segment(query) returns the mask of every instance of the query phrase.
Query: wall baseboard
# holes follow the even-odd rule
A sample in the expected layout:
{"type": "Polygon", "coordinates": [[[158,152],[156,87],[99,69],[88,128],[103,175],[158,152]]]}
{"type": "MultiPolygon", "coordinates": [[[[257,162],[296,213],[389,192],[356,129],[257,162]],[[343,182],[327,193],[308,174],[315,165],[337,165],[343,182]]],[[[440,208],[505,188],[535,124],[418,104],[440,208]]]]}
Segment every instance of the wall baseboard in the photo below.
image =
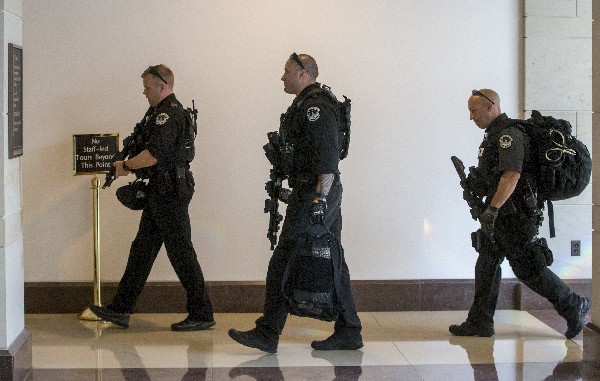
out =
{"type": "MultiPolygon", "coordinates": [[[[474,291],[474,280],[358,280],[351,283],[358,311],[427,311],[468,310],[472,302],[474,291]]],[[[93,287],[91,283],[83,282],[26,282],[25,287],[25,313],[80,313],[93,302],[93,287]]],[[[215,312],[262,312],[265,292],[265,282],[214,281],[206,283],[215,312]]],[[[184,313],[186,301],[184,288],[177,282],[148,282],[145,287],[136,305],[135,312],[152,313],[184,313]]],[[[540,309],[552,309],[552,305],[547,301],[530,290],[516,279],[502,279],[497,309],[535,310],[540,309]]],[[[591,279],[564,280],[576,293],[591,297],[591,279]]],[[[102,283],[101,298],[104,305],[109,304],[115,294],[118,283],[102,283]]]]}

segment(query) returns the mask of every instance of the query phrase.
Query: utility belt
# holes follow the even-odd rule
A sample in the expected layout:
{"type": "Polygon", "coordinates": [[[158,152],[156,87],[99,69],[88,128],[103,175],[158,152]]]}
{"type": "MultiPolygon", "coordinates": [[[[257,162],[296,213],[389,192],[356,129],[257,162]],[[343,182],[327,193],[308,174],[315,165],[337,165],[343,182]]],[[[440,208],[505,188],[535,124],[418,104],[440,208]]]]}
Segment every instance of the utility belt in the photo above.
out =
{"type": "Polygon", "coordinates": [[[297,188],[302,186],[315,185],[318,179],[318,175],[310,173],[302,173],[296,174],[291,175],[288,179],[288,185],[292,188],[297,188]]]}
{"type": "MultiPolygon", "coordinates": [[[[294,174],[289,176],[288,180],[288,184],[290,188],[294,188],[308,186],[316,186],[318,179],[318,174],[308,173],[302,173],[298,174],[294,174]]],[[[340,183],[340,173],[335,174],[334,184],[340,183]]]]}
{"type": "Polygon", "coordinates": [[[180,166],[167,171],[156,171],[150,179],[149,185],[155,188],[158,194],[169,194],[176,193],[179,195],[187,195],[190,191],[190,187],[193,193],[194,182],[193,175],[187,166],[180,166]]]}

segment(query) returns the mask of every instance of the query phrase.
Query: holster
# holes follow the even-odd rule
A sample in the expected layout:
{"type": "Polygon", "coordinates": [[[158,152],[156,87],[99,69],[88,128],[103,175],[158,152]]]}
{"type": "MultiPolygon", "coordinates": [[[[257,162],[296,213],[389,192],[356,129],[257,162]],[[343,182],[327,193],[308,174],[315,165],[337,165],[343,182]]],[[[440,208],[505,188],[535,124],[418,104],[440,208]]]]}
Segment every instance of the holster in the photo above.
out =
{"type": "Polygon", "coordinates": [[[175,184],[176,186],[177,194],[180,199],[184,199],[189,198],[193,195],[195,183],[193,175],[191,171],[185,167],[177,167],[176,172],[175,184]]]}

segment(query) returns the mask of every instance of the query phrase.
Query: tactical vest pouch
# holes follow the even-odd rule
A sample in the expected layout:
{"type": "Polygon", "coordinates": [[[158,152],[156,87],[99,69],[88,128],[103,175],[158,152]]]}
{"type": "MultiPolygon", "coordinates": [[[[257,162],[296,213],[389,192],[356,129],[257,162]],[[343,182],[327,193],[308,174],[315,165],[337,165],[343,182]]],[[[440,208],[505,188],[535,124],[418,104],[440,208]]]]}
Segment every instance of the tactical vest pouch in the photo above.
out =
{"type": "Polygon", "coordinates": [[[536,238],[530,242],[525,245],[525,251],[529,253],[532,257],[543,258],[543,261],[539,258],[538,262],[542,262],[547,266],[551,266],[553,262],[553,254],[551,250],[548,246],[545,238],[536,238]]]}
{"type": "Polygon", "coordinates": [[[119,201],[125,206],[130,209],[135,210],[140,210],[144,208],[147,204],[148,199],[147,184],[140,179],[137,179],[133,182],[128,184],[117,189],[116,194],[119,201]]]}
{"type": "Polygon", "coordinates": [[[194,193],[195,181],[193,175],[191,171],[184,167],[177,167],[176,183],[178,196],[179,198],[184,200],[191,199],[194,193]]]}
{"type": "Polygon", "coordinates": [[[283,293],[288,303],[289,312],[293,315],[312,318],[325,321],[335,321],[339,314],[340,310],[336,294],[336,285],[339,278],[339,264],[341,260],[341,247],[331,234],[327,234],[317,239],[299,239],[285,270],[282,285],[283,293]]]}

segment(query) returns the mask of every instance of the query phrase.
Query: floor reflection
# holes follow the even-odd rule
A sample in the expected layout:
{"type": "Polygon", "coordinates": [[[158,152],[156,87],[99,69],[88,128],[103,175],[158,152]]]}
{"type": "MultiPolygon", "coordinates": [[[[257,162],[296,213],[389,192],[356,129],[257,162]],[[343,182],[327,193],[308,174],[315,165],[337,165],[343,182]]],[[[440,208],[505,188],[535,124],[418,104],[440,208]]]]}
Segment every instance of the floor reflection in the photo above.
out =
{"type": "Polygon", "coordinates": [[[575,358],[582,358],[583,350],[580,346],[575,345],[569,340],[565,340],[565,344],[567,351],[564,359],[554,367],[552,374],[543,379],[546,381],[557,381],[559,380],[570,381],[582,380],[582,363],[579,361],[575,362],[571,361],[566,361],[575,358]]]}
{"type": "Polygon", "coordinates": [[[170,324],[183,318],[183,314],[138,314],[129,329],[117,328],[110,324],[78,321],[76,315],[26,315],[26,328],[32,333],[32,380],[88,381],[123,381],[262,380],[317,380],[321,381],[398,380],[408,381],[467,380],[600,380],[600,373],[583,363],[581,343],[577,340],[565,340],[563,334],[525,311],[501,310],[496,313],[496,336],[489,338],[451,336],[446,329],[450,324],[464,318],[465,311],[395,312],[362,312],[364,348],[356,351],[313,351],[308,342],[316,337],[326,337],[332,328],[322,322],[291,318],[286,327],[286,332],[277,354],[267,354],[241,346],[231,340],[227,334],[229,328],[255,319],[260,314],[216,314],[217,325],[214,329],[200,332],[171,332],[170,324]]]}
{"type": "Polygon", "coordinates": [[[458,345],[466,351],[468,359],[473,371],[473,377],[475,381],[499,381],[497,369],[495,365],[494,352],[495,337],[472,338],[452,336],[449,340],[449,343],[454,346],[458,345]],[[482,358],[486,359],[488,362],[484,364],[480,363],[482,358]],[[477,346],[473,345],[473,339],[477,340],[477,346]]]}
{"type": "Polygon", "coordinates": [[[255,359],[244,362],[233,368],[229,372],[229,376],[231,379],[235,379],[241,376],[248,376],[258,381],[268,380],[273,381],[285,381],[283,373],[279,367],[279,365],[276,354],[267,354],[255,359]],[[268,367],[264,366],[268,363],[268,367]]]}
{"type": "Polygon", "coordinates": [[[319,351],[315,350],[310,353],[313,359],[322,359],[328,361],[333,367],[335,378],[331,381],[358,381],[362,373],[362,366],[364,353],[360,350],[344,351],[319,351]]]}

